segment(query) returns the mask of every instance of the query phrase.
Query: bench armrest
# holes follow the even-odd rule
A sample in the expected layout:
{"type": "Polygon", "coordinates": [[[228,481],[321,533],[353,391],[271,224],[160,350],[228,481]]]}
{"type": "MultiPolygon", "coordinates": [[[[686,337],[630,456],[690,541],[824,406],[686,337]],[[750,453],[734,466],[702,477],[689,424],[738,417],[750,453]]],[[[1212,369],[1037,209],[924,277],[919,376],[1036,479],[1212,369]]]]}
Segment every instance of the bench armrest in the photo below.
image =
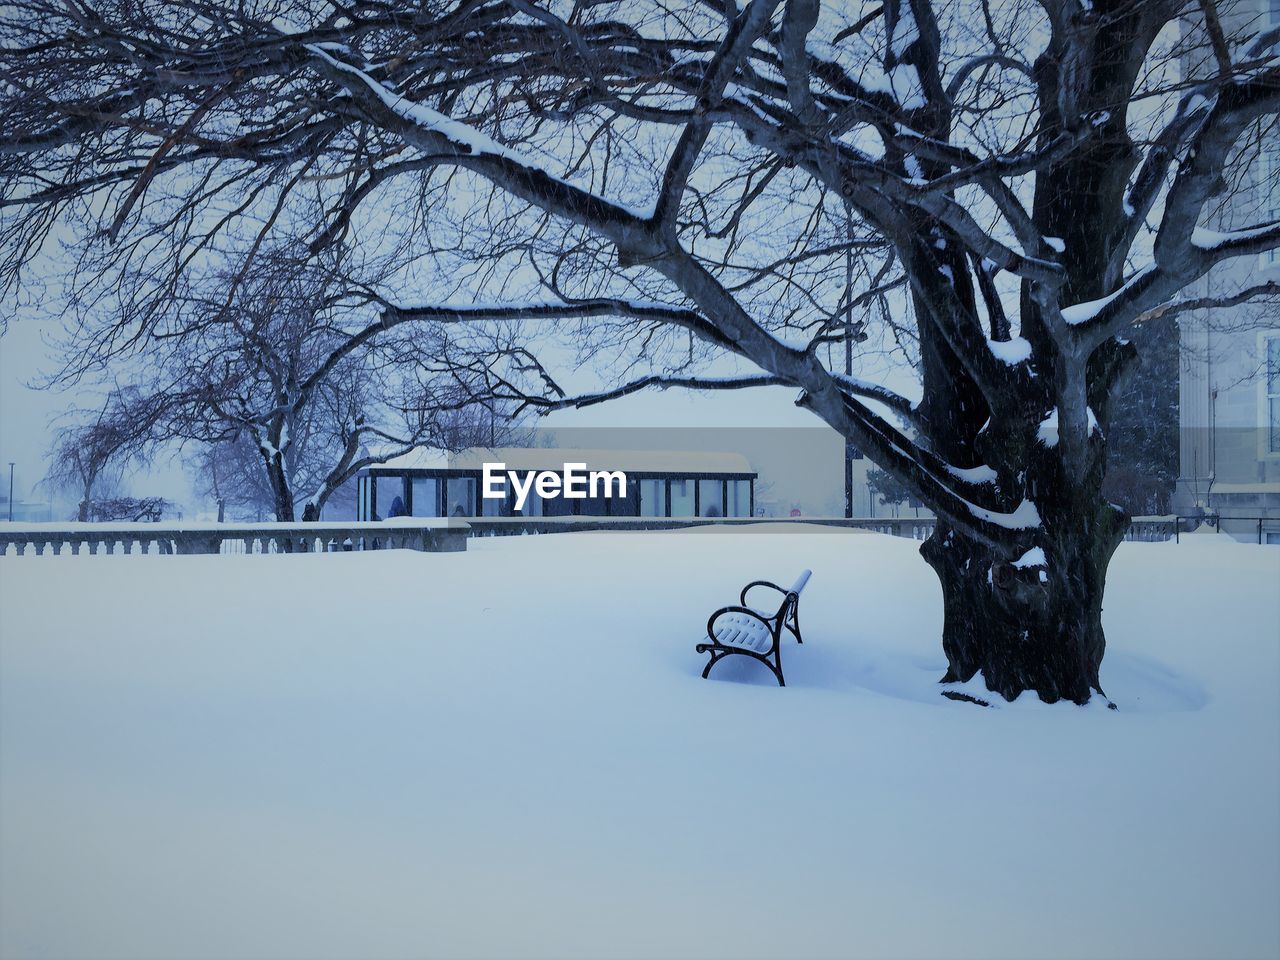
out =
{"type": "Polygon", "coordinates": [[[766,587],[776,591],[785,596],[787,592],[785,589],[774,583],[762,580],[758,580],[747,584],[742,590],[740,596],[740,603],[746,605],[748,592],[756,587],[766,587]]]}

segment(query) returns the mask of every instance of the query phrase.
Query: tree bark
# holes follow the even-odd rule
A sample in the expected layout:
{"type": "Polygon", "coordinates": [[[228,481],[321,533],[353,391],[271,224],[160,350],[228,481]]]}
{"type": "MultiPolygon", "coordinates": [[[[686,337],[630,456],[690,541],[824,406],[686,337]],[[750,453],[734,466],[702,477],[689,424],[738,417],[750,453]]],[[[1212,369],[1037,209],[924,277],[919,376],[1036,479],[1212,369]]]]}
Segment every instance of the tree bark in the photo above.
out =
{"type": "Polygon", "coordinates": [[[1098,497],[1074,497],[1069,490],[1062,494],[1076,503],[1074,510],[1055,511],[1037,539],[1045,555],[1045,564],[1016,566],[1007,557],[939,522],[932,537],[921,547],[921,554],[938,575],[944,599],[943,647],[949,666],[941,682],[967,682],[980,673],[988,689],[1010,700],[1031,689],[1045,702],[1067,700],[1083,705],[1094,691],[1105,696],[1098,677],[1106,645],[1101,617],[1108,564],[1127,527],[1128,516],[1098,497]]]}

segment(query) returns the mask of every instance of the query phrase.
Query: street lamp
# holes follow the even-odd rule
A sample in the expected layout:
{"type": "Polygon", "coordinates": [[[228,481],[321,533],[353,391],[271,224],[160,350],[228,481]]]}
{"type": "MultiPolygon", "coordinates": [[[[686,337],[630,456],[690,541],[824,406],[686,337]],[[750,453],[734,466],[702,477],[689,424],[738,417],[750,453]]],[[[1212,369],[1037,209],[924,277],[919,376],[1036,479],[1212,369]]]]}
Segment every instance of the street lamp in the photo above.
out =
{"type": "Polygon", "coordinates": [[[9,462],[9,485],[8,518],[9,522],[13,522],[13,484],[14,470],[15,462],[9,462]]]}

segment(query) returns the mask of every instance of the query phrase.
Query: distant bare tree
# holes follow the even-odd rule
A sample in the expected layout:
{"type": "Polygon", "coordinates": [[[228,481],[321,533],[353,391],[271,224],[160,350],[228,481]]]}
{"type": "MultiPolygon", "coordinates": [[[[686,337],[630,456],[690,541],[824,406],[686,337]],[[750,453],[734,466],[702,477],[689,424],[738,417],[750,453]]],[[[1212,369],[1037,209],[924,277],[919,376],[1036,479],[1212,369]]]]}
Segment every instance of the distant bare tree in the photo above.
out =
{"type": "Polygon", "coordinates": [[[270,489],[259,452],[242,432],[229,439],[198,444],[188,458],[188,464],[193,473],[197,494],[214,502],[218,509],[217,522],[224,522],[229,509],[233,516],[246,515],[257,521],[274,514],[274,498],[270,489]]]}
{"type": "Polygon", "coordinates": [[[117,388],[108,393],[101,407],[94,411],[80,411],[70,417],[68,422],[56,432],[54,444],[49,454],[49,469],[43,482],[52,491],[70,492],[77,497],[77,519],[82,522],[92,519],[95,502],[113,497],[124,470],[129,466],[144,463],[149,458],[151,430],[162,413],[138,388],[117,388]]]}
{"type": "Polygon", "coordinates": [[[121,496],[97,500],[93,502],[89,519],[95,522],[123,521],[128,522],[159,522],[173,505],[163,497],[133,497],[121,496]]]}
{"type": "Polygon", "coordinates": [[[176,284],[158,318],[162,326],[127,346],[117,346],[119,333],[140,323],[133,301],[120,301],[104,322],[81,324],[67,345],[64,378],[84,376],[112,363],[127,364],[135,377],[149,387],[129,409],[146,410],[145,438],[152,450],[171,444],[193,444],[214,498],[253,508],[265,504],[278,521],[317,521],[327,500],[362,468],[405,453],[421,444],[447,446],[481,433],[479,424],[508,419],[513,403],[479,393],[466,350],[432,346],[444,335],[429,320],[409,317],[389,323],[369,294],[327,263],[300,261],[281,248],[261,252],[249,270],[220,266],[176,284]],[[401,324],[415,327],[412,336],[389,336],[401,324]]]}

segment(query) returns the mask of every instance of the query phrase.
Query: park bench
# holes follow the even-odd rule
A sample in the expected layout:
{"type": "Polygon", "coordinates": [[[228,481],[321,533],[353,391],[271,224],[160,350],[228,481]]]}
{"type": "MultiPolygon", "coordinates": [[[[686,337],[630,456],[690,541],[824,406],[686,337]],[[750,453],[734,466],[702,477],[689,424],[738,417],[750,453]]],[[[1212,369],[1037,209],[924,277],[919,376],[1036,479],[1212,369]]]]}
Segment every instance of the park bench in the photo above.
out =
{"type": "Polygon", "coordinates": [[[707,623],[708,641],[698,643],[695,649],[699,653],[710,653],[710,658],[701,675],[706,679],[712,667],[724,657],[734,654],[746,655],[763,663],[773,672],[780,686],[785,686],[781,662],[780,649],[784,629],[792,634],[798,643],[803,643],[797,618],[799,597],[812,574],[806,568],[788,590],[768,581],[752,581],[740,593],[740,605],[726,606],[712,614],[707,623]],[[768,588],[782,595],[782,600],[775,613],[769,615],[748,605],[748,593],[755,588],[768,588]]]}

